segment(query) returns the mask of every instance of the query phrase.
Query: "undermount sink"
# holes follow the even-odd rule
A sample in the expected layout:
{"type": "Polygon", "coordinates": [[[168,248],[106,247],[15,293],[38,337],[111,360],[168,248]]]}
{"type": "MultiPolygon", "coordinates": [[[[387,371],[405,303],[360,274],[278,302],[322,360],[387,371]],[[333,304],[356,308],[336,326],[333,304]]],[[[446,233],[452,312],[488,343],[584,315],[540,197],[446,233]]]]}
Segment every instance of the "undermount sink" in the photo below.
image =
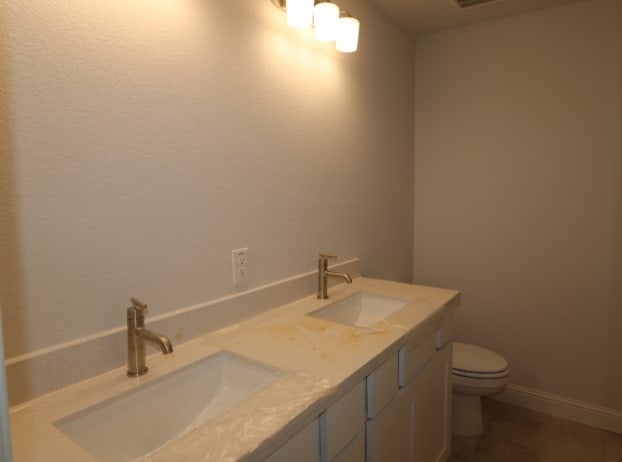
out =
{"type": "Polygon", "coordinates": [[[174,439],[226,412],[250,397],[276,379],[280,372],[255,363],[224,350],[209,357],[182,368],[161,378],[58,421],[56,425],[77,444],[101,461],[119,462],[128,461],[152,452],[174,439]]]}
{"type": "Polygon", "coordinates": [[[342,324],[359,327],[370,327],[394,313],[409,303],[410,301],[361,291],[347,297],[308,314],[311,316],[342,324]]]}

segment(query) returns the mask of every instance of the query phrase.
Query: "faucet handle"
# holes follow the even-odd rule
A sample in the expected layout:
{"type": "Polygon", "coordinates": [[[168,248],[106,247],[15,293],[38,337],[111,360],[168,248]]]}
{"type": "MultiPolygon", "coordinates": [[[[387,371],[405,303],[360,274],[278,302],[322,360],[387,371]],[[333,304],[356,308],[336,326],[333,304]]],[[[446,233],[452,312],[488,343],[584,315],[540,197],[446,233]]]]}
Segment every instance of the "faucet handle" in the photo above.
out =
{"type": "Polygon", "coordinates": [[[132,297],[130,300],[131,300],[132,306],[131,308],[133,308],[137,310],[146,310],[148,306],[148,305],[142,302],[137,299],[132,297]]]}
{"type": "Polygon", "coordinates": [[[320,253],[319,255],[320,259],[326,260],[331,259],[329,260],[334,260],[338,257],[336,255],[320,253]]]}

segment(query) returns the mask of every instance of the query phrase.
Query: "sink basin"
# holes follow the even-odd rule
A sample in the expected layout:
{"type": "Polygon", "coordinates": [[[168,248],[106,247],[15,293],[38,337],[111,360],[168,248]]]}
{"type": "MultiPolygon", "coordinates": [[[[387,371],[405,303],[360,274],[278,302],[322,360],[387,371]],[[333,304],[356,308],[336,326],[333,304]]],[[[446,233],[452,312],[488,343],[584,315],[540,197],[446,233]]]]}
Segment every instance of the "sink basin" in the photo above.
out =
{"type": "Polygon", "coordinates": [[[115,462],[128,461],[154,451],[173,439],[182,435],[208,421],[225,413],[272,382],[280,373],[226,351],[222,351],[156,380],[56,422],[57,426],[76,443],[99,460],[115,462]]]}
{"type": "Polygon", "coordinates": [[[409,303],[409,301],[375,294],[361,291],[313,312],[308,315],[315,317],[342,324],[359,327],[370,327],[397,311],[409,303]]]}

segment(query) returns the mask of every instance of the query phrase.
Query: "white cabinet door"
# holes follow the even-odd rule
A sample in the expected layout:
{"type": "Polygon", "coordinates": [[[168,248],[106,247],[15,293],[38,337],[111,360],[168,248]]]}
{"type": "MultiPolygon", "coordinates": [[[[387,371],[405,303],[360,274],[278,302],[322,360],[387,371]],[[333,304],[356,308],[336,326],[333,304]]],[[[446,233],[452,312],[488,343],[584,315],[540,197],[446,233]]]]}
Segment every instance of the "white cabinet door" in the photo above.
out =
{"type": "Polygon", "coordinates": [[[435,353],[433,357],[408,385],[397,393],[394,398],[378,416],[367,422],[367,462],[443,462],[449,458],[451,447],[451,380],[452,376],[451,355],[451,343],[435,353]]]}
{"type": "Polygon", "coordinates": [[[410,403],[412,437],[411,462],[440,462],[448,459],[451,451],[451,412],[452,348],[450,343],[436,353],[433,360],[420,372],[408,388],[408,395],[410,403]]]}
{"type": "Polygon", "coordinates": [[[348,446],[341,451],[335,458],[332,462],[365,462],[365,433],[361,432],[350,442],[348,446]]]}
{"type": "Polygon", "coordinates": [[[406,389],[397,393],[396,398],[388,404],[380,414],[367,422],[367,440],[366,444],[367,458],[367,462],[409,462],[410,458],[410,411],[408,397],[405,393],[406,389]]]}
{"type": "Polygon", "coordinates": [[[297,434],[292,437],[287,443],[266,459],[266,462],[320,462],[320,456],[319,424],[317,418],[297,434]]]}
{"type": "MultiPolygon", "coordinates": [[[[339,453],[343,451],[346,446],[359,435],[364,432],[365,424],[365,383],[361,382],[325,411],[320,417],[321,452],[323,461],[334,461],[339,453]]],[[[364,458],[359,460],[363,462],[364,458]]]]}

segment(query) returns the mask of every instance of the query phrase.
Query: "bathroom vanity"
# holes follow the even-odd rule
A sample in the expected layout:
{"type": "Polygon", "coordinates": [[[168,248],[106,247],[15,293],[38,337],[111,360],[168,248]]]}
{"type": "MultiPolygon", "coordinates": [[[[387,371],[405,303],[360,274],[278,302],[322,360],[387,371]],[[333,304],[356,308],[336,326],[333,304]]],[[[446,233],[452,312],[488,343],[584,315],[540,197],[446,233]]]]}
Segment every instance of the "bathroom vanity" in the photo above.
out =
{"type": "Polygon", "coordinates": [[[122,460],[161,461],[199,461],[340,462],[429,461],[446,460],[450,453],[451,361],[452,316],[459,303],[459,293],[455,291],[357,277],[352,284],[330,288],[328,300],[318,300],[314,294],[268,311],[221,330],[176,346],[174,354],[149,357],[149,373],[138,378],[128,378],[123,367],[36,399],[12,409],[11,420],[15,461],[63,460],[68,461],[122,460]],[[147,435],[161,432],[163,439],[138,448],[131,438],[123,441],[127,448],[112,456],[107,449],[123,436],[113,436],[110,427],[121,426],[121,422],[148,428],[147,435]],[[180,400],[163,415],[158,415],[165,400],[180,400]],[[100,441],[110,436],[109,442],[95,449],[89,441],[100,441]],[[123,412],[134,405],[132,415],[139,415],[133,422],[123,412]]]}
{"type": "Polygon", "coordinates": [[[436,331],[421,342],[415,336],[358,384],[266,460],[270,462],[286,462],[294,460],[305,462],[324,461],[328,462],[447,461],[451,451],[451,403],[452,353],[451,349],[452,327],[451,319],[447,319],[436,331]]]}

